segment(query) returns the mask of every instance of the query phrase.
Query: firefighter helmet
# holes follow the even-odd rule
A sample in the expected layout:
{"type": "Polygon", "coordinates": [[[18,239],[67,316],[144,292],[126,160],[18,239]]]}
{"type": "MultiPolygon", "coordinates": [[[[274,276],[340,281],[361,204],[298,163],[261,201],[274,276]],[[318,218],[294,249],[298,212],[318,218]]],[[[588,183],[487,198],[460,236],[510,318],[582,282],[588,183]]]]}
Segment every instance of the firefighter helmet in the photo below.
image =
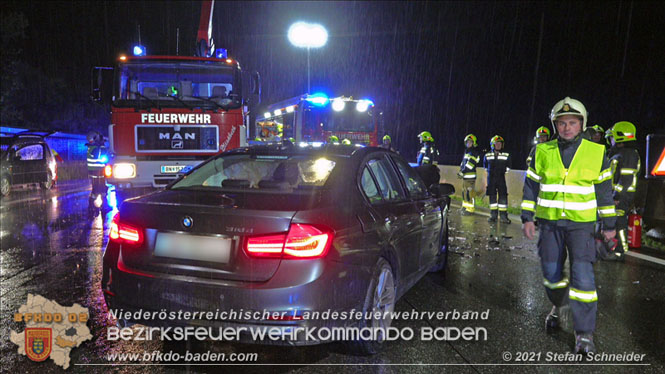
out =
{"type": "Polygon", "coordinates": [[[382,141],[385,142],[386,142],[386,140],[390,142],[391,142],[391,138],[390,136],[386,134],[386,135],[383,136],[382,141]]]}
{"type": "Polygon", "coordinates": [[[548,139],[549,139],[551,134],[550,130],[546,127],[544,126],[542,126],[538,128],[536,132],[536,137],[538,137],[543,134],[547,135],[548,139]]]}
{"type": "Polygon", "coordinates": [[[614,126],[608,131],[613,138],[616,143],[626,142],[631,141],[636,141],[636,129],[635,125],[630,122],[625,121],[621,121],[614,124],[614,126]]]}
{"type": "Polygon", "coordinates": [[[350,145],[352,144],[350,140],[348,139],[343,139],[341,142],[342,145],[350,145]]]}
{"type": "Polygon", "coordinates": [[[337,136],[333,135],[329,136],[327,140],[328,140],[328,144],[329,143],[339,142],[339,138],[337,136]]]}
{"type": "Polygon", "coordinates": [[[584,105],[579,101],[570,97],[566,97],[555,104],[551,111],[550,116],[551,121],[555,131],[556,131],[555,120],[559,117],[565,115],[573,115],[582,117],[582,131],[586,130],[587,116],[588,114],[584,105]]]}
{"type": "Polygon", "coordinates": [[[93,144],[99,142],[101,139],[101,134],[99,134],[99,132],[93,130],[88,132],[86,138],[90,144],[93,144]]]}
{"type": "Polygon", "coordinates": [[[601,126],[596,124],[596,125],[590,127],[590,129],[591,129],[597,132],[602,134],[606,132],[605,131],[601,126]]]}
{"type": "Polygon", "coordinates": [[[434,140],[430,132],[426,131],[422,131],[418,136],[419,139],[420,137],[421,142],[434,142],[434,140]]]}
{"type": "Polygon", "coordinates": [[[505,143],[504,138],[498,135],[495,135],[491,140],[490,144],[492,149],[494,149],[495,145],[495,143],[499,142],[504,143],[505,143]]]}
{"type": "Polygon", "coordinates": [[[473,134],[469,134],[465,136],[464,141],[464,143],[465,145],[468,140],[472,140],[474,148],[476,145],[477,147],[477,137],[473,134]]]}

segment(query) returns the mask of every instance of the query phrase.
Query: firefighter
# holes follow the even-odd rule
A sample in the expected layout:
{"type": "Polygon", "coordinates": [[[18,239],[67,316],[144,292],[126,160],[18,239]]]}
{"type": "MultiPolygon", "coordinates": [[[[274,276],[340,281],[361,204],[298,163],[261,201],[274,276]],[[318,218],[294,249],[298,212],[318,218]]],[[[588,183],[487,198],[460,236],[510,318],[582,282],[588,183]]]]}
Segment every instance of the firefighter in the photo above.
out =
{"type": "Polygon", "coordinates": [[[108,160],[108,154],[104,142],[103,136],[99,133],[95,131],[90,131],[87,135],[87,162],[88,174],[91,180],[93,194],[106,194],[106,187],[104,175],[104,169],[108,160]]]}
{"type": "Polygon", "coordinates": [[[636,128],[632,123],[625,121],[620,121],[608,130],[608,138],[612,146],[609,151],[610,164],[613,176],[612,182],[613,188],[613,198],[616,208],[616,226],[618,243],[617,248],[603,259],[610,260],[624,261],[625,254],[629,249],[626,232],[628,224],[627,214],[633,205],[638,177],[637,176],[641,166],[641,162],[639,154],[636,148],[636,128]]]}
{"type": "Polygon", "coordinates": [[[422,131],[418,136],[421,145],[421,149],[419,151],[417,155],[417,162],[418,166],[431,163],[437,166],[438,162],[439,151],[434,147],[434,140],[429,131],[422,131]]]}
{"type": "Polygon", "coordinates": [[[523,233],[529,239],[534,239],[535,233],[534,216],[538,219],[540,232],[538,246],[546,293],[554,306],[546,318],[546,328],[548,332],[560,327],[560,317],[571,311],[575,333],[575,353],[595,352],[593,333],[595,329],[597,309],[597,296],[593,271],[596,254],[594,239],[594,226],[598,214],[603,221],[603,236],[606,241],[615,236],[615,211],[611,196],[611,171],[604,147],[582,138],[582,132],[586,127],[587,113],[583,104],[577,100],[567,97],[555,104],[549,117],[559,138],[538,145],[533,159],[527,171],[524,187],[522,209],[523,233]],[[570,263],[570,279],[562,273],[567,256],[570,263]]]}
{"type": "Polygon", "coordinates": [[[329,144],[339,144],[339,138],[337,136],[333,135],[332,135],[328,137],[327,142],[329,144]]]}
{"type": "Polygon", "coordinates": [[[351,146],[352,144],[352,142],[348,139],[343,139],[341,142],[341,144],[347,146],[351,146]]]}
{"type": "Polygon", "coordinates": [[[486,193],[489,197],[491,214],[488,222],[496,222],[500,213],[502,223],[510,224],[511,222],[507,214],[507,187],[504,174],[510,170],[510,156],[508,152],[503,152],[504,140],[501,136],[495,135],[491,140],[491,152],[486,153],[484,157],[484,166],[487,171],[487,188],[486,193]]]}
{"type": "Polygon", "coordinates": [[[391,138],[388,134],[384,135],[382,139],[382,144],[379,146],[382,148],[387,149],[391,151],[396,152],[396,150],[392,147],[391,142],[391,138]]]}
{"type": "Polygon", "coordinates": [[[477,137],[473,134],[469,134],[464,137],[465,149],[465,153],[458,172],[458,176],[463,179],[462,198],[463,198],[462,209],[462,214],[464,215],[473,214],[475,210],[475,196],[476,168],[480,161],[481,154],[477,144],[477,137]]]}
{"type": "Polygon", "coordinates": [[[551,134],[549,129],[545,126],[541,126],[541,127],[537,129],[534,141],[535,145],[534,143],[526,160],[527,169],[531,161],[535,152],[537,144],[539,144],[550,140],[550,136],[551,134]]]}
{"type": "Polygon", "coordinates": [[[598,144],[605,145],[605,141],[603,139],[605,131],[602,127],[596,124],[596,125],[592,126],[587,129],[588,135],[588,139],[598,144]]]}

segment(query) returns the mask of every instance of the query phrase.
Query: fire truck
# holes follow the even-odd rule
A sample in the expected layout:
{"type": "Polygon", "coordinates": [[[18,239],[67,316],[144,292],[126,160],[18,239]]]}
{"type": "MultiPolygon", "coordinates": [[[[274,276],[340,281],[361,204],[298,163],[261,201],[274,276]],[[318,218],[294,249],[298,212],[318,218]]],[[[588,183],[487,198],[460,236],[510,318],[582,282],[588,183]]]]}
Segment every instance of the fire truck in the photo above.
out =
{"type": "Polygon", "coordinates": [[[251,141],[269,142],[292,138],[298,143],[310,143],[325,142],[331,136],[337,136],[340,140],[347,139],[356,144],[379,146],[383,126],[382,119],[382,113],[377,110],[374,103],[370,100],[342,96],[331,98],[322,93],[315,93],[298,96],[269,105],[262,115],[257,115],[254,128],[254,135],[251,141]]]}
{"type": "Polygon", "coordinates": [[[215,49],[212,37],[212,22],[214,1],[203,1],[196,48],[196,56],[181,56],[147,55],[145,46],[134,46],[134,56],[124,55],[120,56],[114,68],[93,68],[93,99],[101,100],[104,89],[101,84],[104,70],[112,69],[113,77],[111,107],[111,123],[108,128],[111,158],[105,169],[107,183],[115,186],[117,193],[130,189],[150,187],[163,187],[177,178],[178,174],[186,171],[213,155],[223,151],[246,145],[248,114],[248,98],[260,96],[260,86],[258,73],[251,74],[252,91],[246,95],[243,91],[243,77],[243,72],[237,60],[228,57],[225,49],[215,49]]]}

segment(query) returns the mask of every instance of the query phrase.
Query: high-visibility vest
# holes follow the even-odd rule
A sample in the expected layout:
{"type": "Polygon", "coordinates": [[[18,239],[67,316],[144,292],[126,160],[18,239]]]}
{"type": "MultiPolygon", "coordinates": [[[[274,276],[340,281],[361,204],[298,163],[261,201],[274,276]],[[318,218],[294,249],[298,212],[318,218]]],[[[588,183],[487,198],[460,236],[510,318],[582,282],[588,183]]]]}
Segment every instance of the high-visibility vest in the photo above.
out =
{"type": "Polygon", "coordinates": [[[611,175],[610,169],[602,170],[605,147],[582,138],[582,140],[567,170],[564,166],[560,154],[557,139],[539,144],[536,149],[535,170],[531,169],[527,171],[528,176],[540,183],[539,193],[535,208],[537,218],[552,220],[564,219],[579,222],[595,222],[597,218],[597,210],[602,217],[610,214],[609,209],[614,213],[614,207],[598,207],[597,204],[594,185],[609,179],[611,175]]]}
{"type": "Polygon", "coordinates": [[[105,152],[106,148],[102,146],[96,145],[88,146],[87,157],[87,162],[88,170],[98,170],[104,168],[108,160],[105,152]]]}

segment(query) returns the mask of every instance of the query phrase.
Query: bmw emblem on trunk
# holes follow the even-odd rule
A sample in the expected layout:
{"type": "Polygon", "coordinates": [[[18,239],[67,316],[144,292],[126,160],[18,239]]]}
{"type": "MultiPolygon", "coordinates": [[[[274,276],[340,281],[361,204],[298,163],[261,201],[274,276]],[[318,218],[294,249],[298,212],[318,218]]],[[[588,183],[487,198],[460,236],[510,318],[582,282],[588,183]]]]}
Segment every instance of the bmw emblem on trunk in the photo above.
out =
{"type": "Polygon", "coordinates": [[[183,216],[181,223],[184,228],[189,229],[193,226],[193,219],[189,216],[185,216],[184,218],[183,216]]]}

